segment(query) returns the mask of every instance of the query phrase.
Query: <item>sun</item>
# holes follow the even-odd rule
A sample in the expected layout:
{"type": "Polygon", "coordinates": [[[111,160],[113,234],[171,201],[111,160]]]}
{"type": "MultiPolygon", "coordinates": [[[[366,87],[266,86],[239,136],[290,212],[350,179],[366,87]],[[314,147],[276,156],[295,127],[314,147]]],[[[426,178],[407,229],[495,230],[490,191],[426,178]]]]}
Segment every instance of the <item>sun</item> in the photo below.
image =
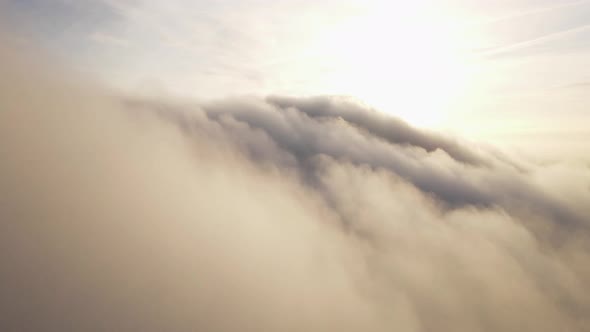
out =
{"type": "Polygon", "coordinates": [[[414,125],[426,127],[435,127],[444,120],[451,104],[462,92],[467,80],[468,69],[467,62],[458,50],[460,41],[449,25],[421,12],[419,8],[403,7],[403,13],[381,9],[369,10],[340,24],[328,27],[319,33],[313,48],[313,59],[324,64],[323,79],[324,89],[339,94],[350,94],[383,111],[402,118],[414,125]]]}

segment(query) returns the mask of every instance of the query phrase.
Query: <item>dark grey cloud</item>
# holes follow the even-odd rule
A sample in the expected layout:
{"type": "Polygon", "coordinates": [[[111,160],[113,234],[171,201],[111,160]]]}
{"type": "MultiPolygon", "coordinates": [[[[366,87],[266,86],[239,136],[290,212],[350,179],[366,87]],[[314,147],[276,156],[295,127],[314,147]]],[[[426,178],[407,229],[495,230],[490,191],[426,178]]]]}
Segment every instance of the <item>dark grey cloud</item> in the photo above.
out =
{"type": "Polygon", "coordinates": [[[291,98],[283,97],[271,97],[265,100],[253,98],[241,98],[211,103],[203,106],[176,107],[142,102],[131,103],[131,107],[158,113],[165,119],[171,120],[188,132],[199,132],[212,123],[219,127],[221,134],[237,145],[255,161],[261,163],[269,163],[280,169],[287,169],[298,174],[301,179],[316,189],[320,189],[318,170],[315,160],[318,156],[328,156],[340,161],[369,166],[374,169],[384,169],[408,181],[428,195],[432,195],[448,209],[470,206],[488,208],[499,206],[521,215],[531,213],[546,216],[566,229],[575,230],[588,227],[585,215],[572,211],[530,182],[519,163],[492,149],[481,149],[454,141],[449,138],[420,130],[412,127],[400,120],[338,97],[291,98]]]}
{"type": "Polygon", "coordinates": [[[459,161],[476,165],[486,165],[487,163],[482,156],[462,146],[452,139],[422,130],[415,129],[402,120],[386,115],[351,102],[347,102],[339,98],[322,97],[306,98],[268,97],[269,102],[282,108],[294,107],[304,112],[310,116],[320,118],[324,117],[340,118],[376,136],[395,144],[418,146],[430,152],[440,149],[459,161]]]}
{"type": "Polygon", "coordinates": [[[590,297],[585,289],[590,281],[589,168],[565,161],[541,166],[469,143],[411,127],[401,121],[336,97],[296,98],[287,97],[241,98],[194,105],[167,100],[134,100],[113,98],[99,88],[39,59],[35,52],[17,50],[0,42],[0,272],[0,329],[9,331],[130,330],[155,331],[497,331],[589,331],[590,297]]]}

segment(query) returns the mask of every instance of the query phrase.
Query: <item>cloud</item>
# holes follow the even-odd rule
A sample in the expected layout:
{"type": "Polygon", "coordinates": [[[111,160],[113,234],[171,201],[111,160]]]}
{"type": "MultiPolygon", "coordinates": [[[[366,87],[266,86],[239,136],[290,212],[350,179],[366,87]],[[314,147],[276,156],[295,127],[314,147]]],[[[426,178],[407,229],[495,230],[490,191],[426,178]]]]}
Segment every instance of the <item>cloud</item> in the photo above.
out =
{"type": "Polygon", "coordinates": [[[550,215],[564,223],[587,227],[584,217],[551,199],[549,193],[537,189],[523,173],[527,168],[496,153],[483,149],[470,148],[449,138],[416,129],[399,120],[338,97],[291,98],[270,97],[264,101],[254,98],[241,98],[216,102],[198,107],[176,107],[172,105],[156,105],[144,102],[132,103],[133,107],[154,112],[191,132],[191,128],[198,131],[212,124],[221,127],[222,135],[245,151],[252,159],[295,171],[302,179],[317,183],[318,171],[313,161],[316,156],[323,155],[360,165],[367,165],[375,169],[383,168],[405,179],[427,194],[436,196],[440,203],[451,208],[467,206],[488,207],[499,205],[514,212],[533,212],[545,216],[550,215]],[[201,114],[197,119],[193,114],[201,114]]]}
{"type": "Polygon", "coordinates": [[[0,311],[2,329],[25,331],[101,330],[312,331],[522,331],[589,330],[590,297],[585,290],[590,278],[588,229],[589,169],[566,161],[542,166],[463,141],[416,129],[398,120],[337,97],[295,98],[291,97],[239,98],[195,105],[175,101],[119,98],[38,58],[32,50],[17,50],[8,42],[0,43],[0,261],[2,265],[0,311]]]}
{"type": "Polygon", "coordinates": [[[547,52],[548,50],[563,49],[567,50],[576,46],[576,43],[569,42],[568,45],[557,45],[561,48],[549,48],[547,47],[543,48],[544,44],[549,42],[558,41],[568,36],[586,32],[590,29],[590,24],[585,24],[580,26],[560,31],[551,32],[545,35],[522,41],[485,50],[481,55],[485,56],[494,57],[511,56],[518,55],[519,51],[525,50],[524,54],[536,53],[531,51],[531,49],[537,53],[541,53],[543,51],[547,52]]]}
{"type": "Polygon", "coordinates": [[[269,102],[282,108],[294,107],[304,112],[311,117],[339,117],[359,128],[366,130],[373,135],[394,144],[418,146],[430,152],[440,149],[459,161],[479,165],[486,164],[485,160],[472,151],[464,148],[452,140],[435,134],[417,130],[401,120],[362,107],[353,103],[336,99],[324,98],[316,98],[302,99],[279,97],[270,97],[269,102]]]}

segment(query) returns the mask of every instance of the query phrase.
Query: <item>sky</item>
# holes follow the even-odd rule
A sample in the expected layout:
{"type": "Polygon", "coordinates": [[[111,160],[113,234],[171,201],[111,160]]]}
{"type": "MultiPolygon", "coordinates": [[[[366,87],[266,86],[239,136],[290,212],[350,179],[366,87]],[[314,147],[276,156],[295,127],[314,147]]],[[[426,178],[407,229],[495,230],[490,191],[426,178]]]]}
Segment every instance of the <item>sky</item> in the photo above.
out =
{"type": "Polygon", "coordinates": [[[309,2],[301,1],[81,1],[0,0],[0,331],[134,331],[455,332],[590,331],[590,168],[588,115],[590,2],[520,1],[309,2]]]}
{"type": "Polygon", "coordinates": [[[587,99],[590,74],[590,2],[529,0],[483,2],[479,1],[321,1],[290,0],[274,1],[172,1],[138,0],[129,1],[87,0],[82,1],[4,0],[4,13],[12,28],[32,43],[39,43],[82,71],[91,73],[111,86],[140,94],[157,93],[205,100],[230,96],[280,94],[306,96],[322,94],[349,96],[420,126],[445,130],[476,138],[498,133],[514,136],[532,133],[587,136],[589,116],[587,99]]]}

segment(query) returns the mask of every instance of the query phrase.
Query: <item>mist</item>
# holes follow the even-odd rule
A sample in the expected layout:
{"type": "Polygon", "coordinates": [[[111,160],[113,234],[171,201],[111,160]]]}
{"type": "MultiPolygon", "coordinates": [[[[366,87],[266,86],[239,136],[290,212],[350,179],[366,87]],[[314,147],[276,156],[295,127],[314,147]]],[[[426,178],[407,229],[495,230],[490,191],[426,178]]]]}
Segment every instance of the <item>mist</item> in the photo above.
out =
{"type": "Polygon", "coordinates": [[[572,159],[543,164],[467,140],[417,128],[365,105],[337,96],[297,97],[290,96],[238,97],[203,103],[120,95],[54,62],[48,57],[3,36],[0,51],[0,328],[7,331],[417,331],[590,331],[590,264],[590,167],[572,159]]]}

